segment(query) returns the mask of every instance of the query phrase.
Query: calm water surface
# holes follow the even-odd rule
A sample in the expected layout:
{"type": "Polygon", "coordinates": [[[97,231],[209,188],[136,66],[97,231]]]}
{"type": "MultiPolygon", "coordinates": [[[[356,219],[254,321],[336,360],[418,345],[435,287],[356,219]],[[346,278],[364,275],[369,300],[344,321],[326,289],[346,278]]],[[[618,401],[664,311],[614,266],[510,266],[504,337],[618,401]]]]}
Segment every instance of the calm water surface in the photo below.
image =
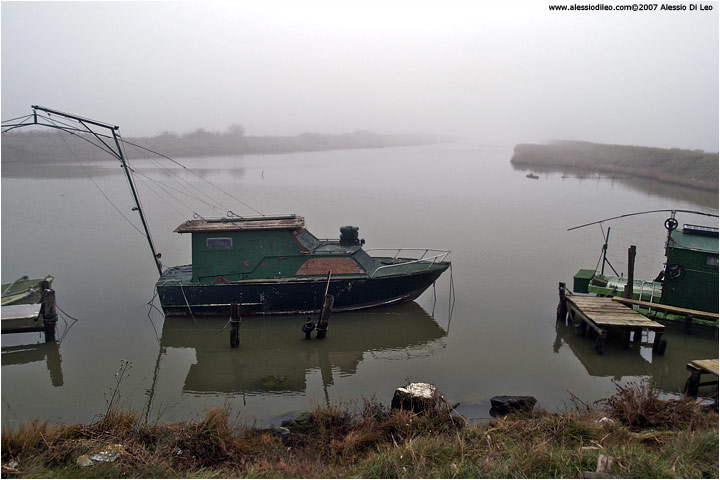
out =
{"type": "MultiPolygon", "coordinates": [[[[263,213],[297,213],[305,216],[308,229],[320,238],[338,237],[340,225],[358,225],[367,248],[422,247],[450,249],[453,268],[415,302],[355,313],[333,314],[327,339],[306,341],[300,329],[305,316],[243,318],[239,349],[230,350],[225,319],[165,319],[150,304],[157,273],[143,236],[115,211],[81,169],[65,167],[2,174],[2,281],[25,276],[54,275],[59,307],[74,318],[59,322],[60,344],[43,344],[40,334],[6,335],[2,337],[2,421],[4,428],[35,417],[57,422],[91,421],[104,410],[122,358],[133,365],[120,387],[120,405],[147,412],[149,420],[197,419],[211,406],[228,405],[239,420],[273,425],[318,403],[338,404],[372,396],[388,404],[395,388],[409,381],[433,382],[470,418],[489,417],[489,397],[506,394],[534,395],[542,408],[557,410],[569,406],[572,395],[590,402],[613,393],[615,384],[650,378],[667,393],[682,389],[688,360],[718,357],[717,329],[687,335],[672,325],[665,334],[669,345],[663,358],[651,355],[652,335],[639,346],[624,351],[620,338],[609,341],[604,355],[595,355],[592,342],[555,323],[558,281],[570,283],[578,268],[594,268],[601,252],[602,236],[598,226],[567,232],[569,227],[629,212],[667,208],[718,212],[717,195],[608,178],[565,178],[559,173],[542,173],[537,181],[511,167],[512,147],[464,144],[260,156],[179,159],[199,175],[146,160],[133,161],[154,240],[166,266],[190,263],[190,238],[171,231],[192,215],[184,204],[207,216],[231,210],[240,215],[253,212],[212,187],[210,182],[263,213]],[[196,188],[210,195],[199,201],[183,194],[196,188]]],[[[636,278],[653,278],[662,269],[665,214],[634,217],[611,222],[609,257],[618,270],[625,270],[628,245],[637,245],[636,278]]],[[[97,186],[136,224],[127,185],[118,166],[109,161],[93,163],[91,171],[97,186]]],[[[717,225],[711,218],[680,215],[681,222],[717,225]]]]}

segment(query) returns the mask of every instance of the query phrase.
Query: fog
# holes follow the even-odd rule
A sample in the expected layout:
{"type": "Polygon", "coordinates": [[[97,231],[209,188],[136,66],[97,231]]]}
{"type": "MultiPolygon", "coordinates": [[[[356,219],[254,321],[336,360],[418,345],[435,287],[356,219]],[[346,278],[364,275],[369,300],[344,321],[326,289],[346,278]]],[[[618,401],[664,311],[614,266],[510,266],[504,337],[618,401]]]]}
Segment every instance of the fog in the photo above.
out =
{"type": "Polygon", "coordinates": [[[547,2],[419,1],[316,2],[296,1],[174,3],[116,2],[2,2],[2,119],[28,114],[32,103],[120,125],[124,136],[154,135],[163,131],[186,132],[200,127],[219,131],[236,122],[244,126],[248,135],[293,135],[305,132],[338,133],[365,129],[380,133],[422,133],[447,134],[497,144],[566,139],[718,151],[718,9],[718,2],[695,2],[711,11],[550,12],[547,2]]]}

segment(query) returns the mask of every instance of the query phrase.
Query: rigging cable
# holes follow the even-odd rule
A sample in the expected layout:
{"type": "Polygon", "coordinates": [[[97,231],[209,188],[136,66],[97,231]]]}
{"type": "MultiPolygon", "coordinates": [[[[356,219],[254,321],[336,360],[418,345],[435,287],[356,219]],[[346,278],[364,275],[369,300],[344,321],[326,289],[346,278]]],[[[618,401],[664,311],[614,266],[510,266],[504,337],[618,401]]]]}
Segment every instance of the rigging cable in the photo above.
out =
{"type": "Polygon", "coordinates": [[[102,195],[119,214],[139,233],[144,237],[146,235],[119,209],[105,193],[100,187],[81,162],[68,143],[62,134],[63,129],[58,129],[58,134],[68,149],[75,159],[78,164],[82,169],[97,189],[102,195]]]}
{"type": "MultiPolygon", "coordinates": [[[[141,177],[137,179],[143,184],[147,186],[149,191],[153,192],[160,199],[164,202],[179,214],[183,218],[187,221],[187,216],[171,202],[169,201],[163,196],[159,194],[154,190],[152,185],[146,180],[154,180],[138,172],[135,172],[141,177]]],[[[166,194],[174,199],[178,203],[192,212],[195,213],[190,207],[186,205],[178,199],[168,192],[161,186],[157,187],[166,194]]]]}
{"type": "MultiPolygon", "coordinates": [[[[213,205],[203,202],[204,203],[217,212],[227,210],[226,206],[223,206],[208,194],[197,187],[177,173],[172,171],[172,169],[163,166],[155,159],[150,158],[149,160],[161,170],[165,172],[170,177],[181,186],[185,186],[186,188],[195,190],[200,194],[208,198],[212,202],[219,205],[221,209],[213,205]],[[177,176],[177,179],[173,178],[177,176]]],[[[192,197],[198,200],[202,201],[197,195],[192,197]]],[[[191,195],[186,193],[187,195],[191,195]]]]}
{"type": "Polygon", "coordinates": [[[159,156],[166,159],[187,170],[191,173],[199,178],[217,189],[221,192],[248,208],[257,214],[262,215],[262,213],[253,207],[234,196],[217,185],[211,182],[179,162],[167,156],[155,151],[128,141],[122,140],[123,142],[141,149],[159,156]]]}

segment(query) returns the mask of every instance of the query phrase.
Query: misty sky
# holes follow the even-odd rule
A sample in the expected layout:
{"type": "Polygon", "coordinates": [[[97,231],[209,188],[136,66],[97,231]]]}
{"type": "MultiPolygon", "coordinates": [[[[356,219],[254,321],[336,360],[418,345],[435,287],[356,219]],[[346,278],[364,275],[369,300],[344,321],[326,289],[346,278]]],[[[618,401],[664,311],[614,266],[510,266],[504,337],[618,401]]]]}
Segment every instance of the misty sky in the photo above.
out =
{"type": "MultiPolygon", "coordinates": [[[[299,1],[266,1],[185,3],[107,2],[2,2],[2,119],[28,114],[32,103],[120,125],[124,136],[152,135],[166,130],[181,133],[200,127],[219,131],[236,122],[245,126],[248,135],[291,135],[307,132],[338,133],[364,129],[382,133],[438,133],[468,137],[496,145],[559,139],[573,139],[612,143],[718,150],[719,31],[718,2],[697,2],[713,11],[658,12],[550,12],[548,2],[418,1],[299,1]]],[[[615,0],[603,0],[606,5],[621,4],[615,0]]]]}

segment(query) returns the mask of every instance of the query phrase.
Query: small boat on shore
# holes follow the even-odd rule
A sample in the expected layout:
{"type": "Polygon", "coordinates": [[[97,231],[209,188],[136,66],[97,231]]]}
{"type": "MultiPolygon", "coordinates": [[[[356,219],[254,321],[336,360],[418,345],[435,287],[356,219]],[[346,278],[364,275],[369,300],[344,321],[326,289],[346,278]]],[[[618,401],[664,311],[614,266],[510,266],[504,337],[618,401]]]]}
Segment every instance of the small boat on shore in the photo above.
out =
{"type": "Polygon", "coordinates": [[[535,173],[530,173],[526,175],[527,178],[534,179],[539,179],[539,176],[534,174],[535,173]]]}
{"type": "Polygon", "coordinates": [[[42,289],[42,282],[48,282],[46,288],[50,288],[54,277],[48,276],[41,278],[35,278],[31,279],[26,275],[12,282],[3,283],[0,287],[1,291],[1,306],[25,304],[39,303],[42,289]]]}
{"type": "Polygon", "coordinates": [[[363,249],[364,240],[358,239],[358,228],[351,226],[340,227],[340,239],[319,239],[306,230],[303,216],[291,215],[232,217],[193,220],[182,224],[174,231],[181,233],[190,233],[192,237],[192,264],[174,267],[165,270],[156,284],[159,300],[166,315],[210,315],[229,314],[232,302],[239,303],[244,314],[286,314],[319,312],[326,294],[334,295],[333,311],[347,311],[411,301],[425,291],[451,264],[445,260],[450,251],[434,249],[363,249]],[[384,256],[371,256],[368,252],[390,252],[384,256]]]}

